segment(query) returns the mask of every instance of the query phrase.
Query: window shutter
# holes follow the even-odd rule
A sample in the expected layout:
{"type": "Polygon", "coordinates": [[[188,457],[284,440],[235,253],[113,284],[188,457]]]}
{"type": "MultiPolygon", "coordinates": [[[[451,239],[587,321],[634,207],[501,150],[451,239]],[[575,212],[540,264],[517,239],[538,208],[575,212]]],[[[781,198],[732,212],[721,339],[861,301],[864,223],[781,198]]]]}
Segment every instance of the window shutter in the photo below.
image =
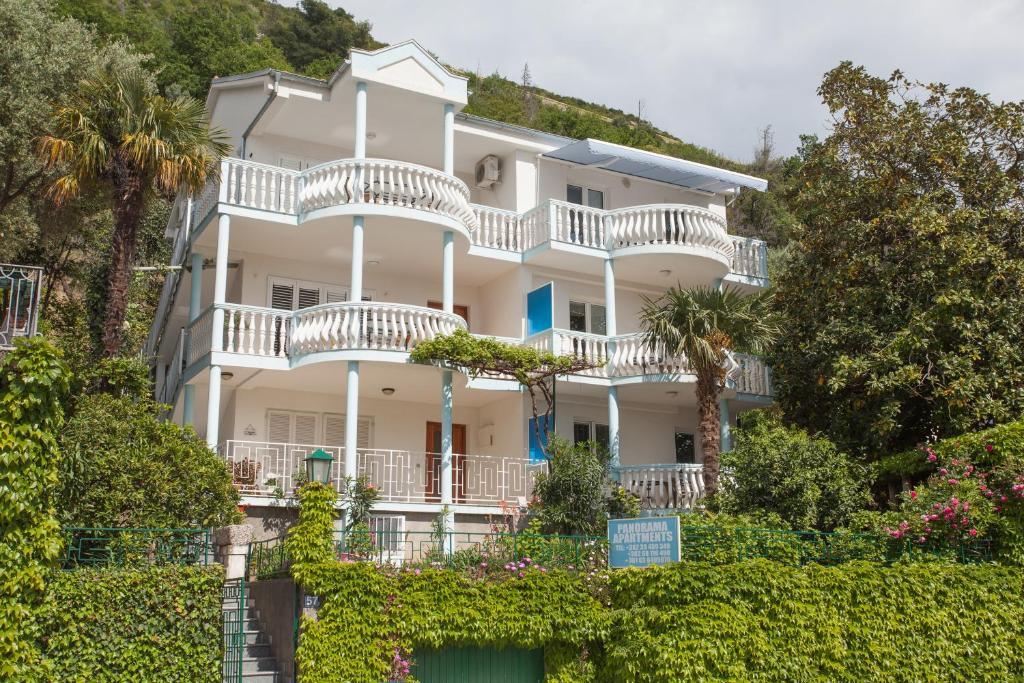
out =
{"type": "Polygon", "coordinates": [[[271,286],[271,308],[283,310],[294,310],[294,286],[290,284],[275,282],[271,286]]]}
{"type": "Polygon", "coordinates": [[[344,415],[324,414],[323,419],[324,445],[329,446],[340,447],[344,447],[345,427],[344,415]]]}
{"type": "Polygon", "coordinates": [[[291,436],[291,416],[288,412],[268,411],[267,416],[267,426],[268,441],[272,443],[289,443],[291,436]]]}
{"type": "Polygon", "coordinates": [[[319,288],[308,288],[300,286],[298,290],[298,296],[297,309],[302,309],[318,305],[320,302],[320,292],[319,288]]]}
{"type": "Polygon", "coordinates": [[[325,292],[325,303],[340,303],[348,301],[348,293],[346,290],[326,289],[325,292]]]}
{"type": "Polygon", "coordinates": [[[316,415],[313,414],[295,413],[294,442],[298,444],[309,445],[316,444],[317,438],[316,423],[317,425],[316,415]]]}
{"type": "Polygon", "coordinates": [[[372,427],[372,419],[369,417],[361,417],[359,420],[357,436],[357,448],[369,449],[371,447],[372,427]]]}

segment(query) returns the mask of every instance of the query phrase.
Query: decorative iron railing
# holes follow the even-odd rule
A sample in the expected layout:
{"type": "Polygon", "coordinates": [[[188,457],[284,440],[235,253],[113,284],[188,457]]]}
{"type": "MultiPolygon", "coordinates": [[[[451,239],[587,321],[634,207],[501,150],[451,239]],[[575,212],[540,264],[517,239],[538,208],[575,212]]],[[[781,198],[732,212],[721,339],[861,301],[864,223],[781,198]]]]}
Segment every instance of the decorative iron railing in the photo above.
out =
{"type": "Polygon", "coordinates": [[[11,348],[15,339],[21,337],[30,337],[36,335],[38,322],[38,313],[43,271],[38,267],[8,264],[0,264],[0,349],[11,348]]]}
{"type": "Polygon", "coordinates": [[[156,565],[205,565],[214,561],[210,529],[138,528],[109,527],[105,528],[70,527],[64,529],[65,554],[62,562],[64,570],[87,566],[101,566],[122,567],[156,565]]]}

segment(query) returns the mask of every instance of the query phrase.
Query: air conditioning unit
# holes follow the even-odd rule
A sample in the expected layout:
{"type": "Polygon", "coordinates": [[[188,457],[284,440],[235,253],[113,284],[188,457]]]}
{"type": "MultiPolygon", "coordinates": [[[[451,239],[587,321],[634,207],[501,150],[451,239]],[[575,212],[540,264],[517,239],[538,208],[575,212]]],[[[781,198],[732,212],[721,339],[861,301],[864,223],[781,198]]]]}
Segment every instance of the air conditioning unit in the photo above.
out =
{"type": "Polygon", "coordinates": [[[489,188],[496,184],[501,182],[501,160],[496,155],[488,155],[477,162],[475,169],[475,185],[479,188],[489,188]]]}

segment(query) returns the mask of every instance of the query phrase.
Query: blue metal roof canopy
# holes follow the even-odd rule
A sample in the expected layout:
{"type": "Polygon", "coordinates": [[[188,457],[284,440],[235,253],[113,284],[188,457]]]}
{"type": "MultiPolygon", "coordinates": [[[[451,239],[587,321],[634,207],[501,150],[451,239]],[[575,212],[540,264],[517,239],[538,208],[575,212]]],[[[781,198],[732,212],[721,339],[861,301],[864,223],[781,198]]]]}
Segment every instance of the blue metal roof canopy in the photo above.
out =
{"type": "Polygon", "coordinates": [[[612,172],[638,177],[707,192],[718,193],[745,187],[761,191],[767,190],[767,180],[694,162],[593,139],[584,139],[543,154],[547,157],[585,166],[599,167],[612,172]]]}

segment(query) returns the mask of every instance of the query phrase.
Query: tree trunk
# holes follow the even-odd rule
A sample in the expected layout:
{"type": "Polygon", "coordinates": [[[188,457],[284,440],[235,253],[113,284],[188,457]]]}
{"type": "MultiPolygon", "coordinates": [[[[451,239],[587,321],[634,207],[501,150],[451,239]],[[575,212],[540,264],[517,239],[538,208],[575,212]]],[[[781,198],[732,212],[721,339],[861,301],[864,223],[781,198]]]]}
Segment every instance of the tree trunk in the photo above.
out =
{"type": "Polygon", "coordinates": [[[714,368],[697,372],[697,397],[700,435],[704,464],[704,480],[706,497],[712,497],[718,492],[720,464],[720,412],[718,400],[720,389],[718,373],[714,368]]]}
{"type": "Polygon", "coordinates": [[[122,343],[123,331],[127,311],[129,291],[137,252],[138,232],[145,205],[145,188],[143,180],[138,174],[126,169],[115,171],[115,189],[113,206],[114,228],[112,235],[105,315],[102,340],[104,357],[118,356],[122,343]]]}

